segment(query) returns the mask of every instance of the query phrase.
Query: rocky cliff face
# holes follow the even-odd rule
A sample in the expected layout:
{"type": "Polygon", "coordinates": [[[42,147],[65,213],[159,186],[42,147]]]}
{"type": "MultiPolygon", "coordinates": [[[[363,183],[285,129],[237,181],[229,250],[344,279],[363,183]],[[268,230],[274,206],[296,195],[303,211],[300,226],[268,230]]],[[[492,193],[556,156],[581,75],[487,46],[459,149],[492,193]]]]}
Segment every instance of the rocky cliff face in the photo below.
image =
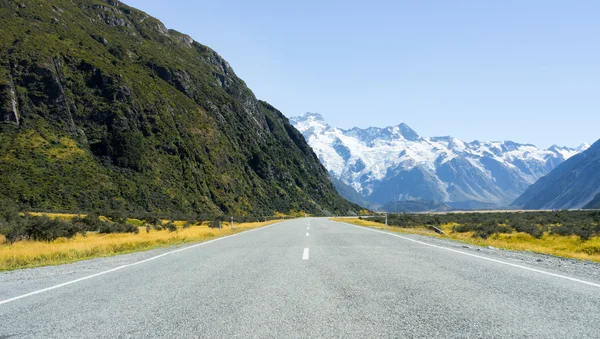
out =
{"type": "Polygon", "coordinates": [[[217,213],[262,214],[300,210],[316,213],[345,213],[356,207],[339,197],[332,186],[327,173],[301,135],[280,112],[265,102],[257,100],[227,62],[214,51],[183,34],[166,28],[157,20],[118,1],[80,0],[55,0],[45,1],[23,0],[0,2],[0,20],[3,26],[0,38],[0,119],[0,173],[0,194],[34,208],[86,210],[119,206],[134,210],[217,213]]]}
{"type": "Polygon", "coordinates": [[[5,83],[0,85],[0,122],[5,123],[11,123],[17,125],[19,125],[20,116],[14,85],[10,77],[6,77],[5,83]]]}
{"type": "Polygon", "coordinates": [[[590,146],[584,145],[579,149],[554,146],[546,150],[540,149],[532,145],[520,144],[509,141],[499,142],[482,142],[476,141],[468,143],[453,137],[422,137],[405,124],[383,128],[356,128],[344,130],[330,126],[318,113],[308,113],[303,116],[292,118],[292,122],[303,134],[331,175],[353,188],[370,202],[383,205],[391,201],[411,201],[422,200],[446,203],[454,208],[490,208],[507,206],[537,180],[548,173],[562,162],[590,146]]]}
{"type": "Polygon", "coordinates": [[[567,209],[596,208],[600,207],[600,141],[598,141],[587,150],[567,160],[547,175],[542,178],[530,187],[517,199],[513,203],[514,206],[526,209],[567,209]]]}

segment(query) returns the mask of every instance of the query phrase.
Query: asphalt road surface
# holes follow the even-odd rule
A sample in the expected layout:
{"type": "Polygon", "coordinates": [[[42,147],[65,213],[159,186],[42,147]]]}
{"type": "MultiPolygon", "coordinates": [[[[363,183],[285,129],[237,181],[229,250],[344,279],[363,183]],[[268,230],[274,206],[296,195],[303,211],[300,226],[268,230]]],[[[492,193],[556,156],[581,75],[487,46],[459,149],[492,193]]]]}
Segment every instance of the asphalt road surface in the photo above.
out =
{"type": "Polygon", "coordinates": [[[428,242],[421,237],[391,234],[322,219],[294,220],[198,245],[95,260],[67,265],[1,273],[0,278],[0,338],[248,338],[259,337],[282,338],[368,338],[600,338],[600,279],[593,280],[505,260],[493,254],[463,250],[456,246],[428,242]]]}

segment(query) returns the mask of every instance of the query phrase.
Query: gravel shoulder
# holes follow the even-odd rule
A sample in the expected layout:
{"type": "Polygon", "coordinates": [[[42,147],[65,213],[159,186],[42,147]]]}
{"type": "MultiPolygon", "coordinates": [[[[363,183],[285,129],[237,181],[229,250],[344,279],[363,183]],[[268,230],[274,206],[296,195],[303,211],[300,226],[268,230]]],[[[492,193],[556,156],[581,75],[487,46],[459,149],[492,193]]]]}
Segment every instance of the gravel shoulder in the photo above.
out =
{"type": "Polygon", "coordinates": [[[522,265],[558,274],[562,274],[593,282],[600,282],[600,264],[595,262],[561,257],[525,251],[519,251],[468,244],[455,240],[430,237],[424,235],[410,234],[399,232],[386,231],[378,227],[360,226],[349,224],[347,225],[376,229],[387,233],[399,235],[433,245],[446,247],[472,254],[479,255],[515,264],[522,265]]]}

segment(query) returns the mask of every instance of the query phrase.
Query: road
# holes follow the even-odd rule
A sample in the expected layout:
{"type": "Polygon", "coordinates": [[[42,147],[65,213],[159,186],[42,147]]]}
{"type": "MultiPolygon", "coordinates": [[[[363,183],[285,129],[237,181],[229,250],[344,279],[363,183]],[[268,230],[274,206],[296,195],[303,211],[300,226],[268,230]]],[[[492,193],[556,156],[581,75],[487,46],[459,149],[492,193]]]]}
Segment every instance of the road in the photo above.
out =
{"type": "Polygon", "coordinates": [[[60,266],[0,273],[0,338],[250,338],[259,337],[282,338],[458,338],[600,338],[600,282],[503,260],[489,253],[464,251],[458,246],[430,243],[417,236],[399,236],[322,219],[310,218],[293,220],[191,247],[167,250],[145,259],[130,255],[60,266]]]}

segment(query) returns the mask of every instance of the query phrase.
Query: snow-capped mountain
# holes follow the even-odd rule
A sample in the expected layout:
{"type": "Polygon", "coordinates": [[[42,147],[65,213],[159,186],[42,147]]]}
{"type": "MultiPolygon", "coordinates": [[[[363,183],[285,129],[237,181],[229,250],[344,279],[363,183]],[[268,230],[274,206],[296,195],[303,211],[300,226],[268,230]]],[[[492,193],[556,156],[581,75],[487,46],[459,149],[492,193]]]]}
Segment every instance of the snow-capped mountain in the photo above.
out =
{"type": "Polygon", "coordinates": [[[567,209],[596,208],[600,207],[600,140],[585,151],[569,159],[560,165],[547,175],[528,188],[513,204],[516,207],[527,209],[567,209]]]}
{"type": "Polygon", "coordinates": [[[553,146],[545,150],[529,144],[519,144],[511,141],[497,142],[465,142],[453,137],[422,137],[405,124],[382,128],[372,127],[364,129],[356,128],[345,130],[329,126],[320,114],[308,113],[289,120],[300,131],[333,177],[353,188],[369,201],[382,205],[391,201],[424,200],[449,203],[456,208],[507,206],[532,184],[567,159],[590,147],[585,144],[576,149],[565,147],[553,146]]]}

